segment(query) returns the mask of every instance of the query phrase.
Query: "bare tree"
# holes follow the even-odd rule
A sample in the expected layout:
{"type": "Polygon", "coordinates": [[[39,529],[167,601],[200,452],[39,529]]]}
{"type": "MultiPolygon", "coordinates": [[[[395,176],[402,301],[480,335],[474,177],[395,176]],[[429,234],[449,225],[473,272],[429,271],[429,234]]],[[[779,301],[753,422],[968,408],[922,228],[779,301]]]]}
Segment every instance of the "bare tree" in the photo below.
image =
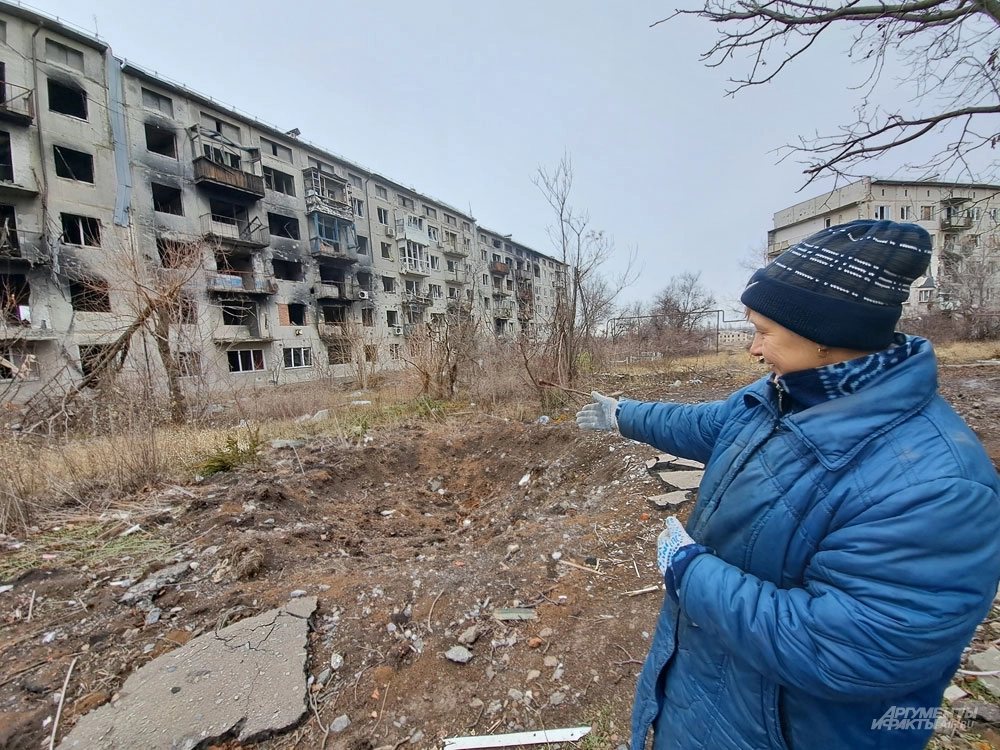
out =
{"type": "Polygon", "coordinates": [[[400,357],[420,374],[421,382],[421,395],[426,395],[433,399],[449,399],[454,396],[461,366],[472,360],[478,346],[479,321],[472,315],[471,302],[459,299],[449,300],[445,313],[433,321],[414,326],[407,343],[407,351],[400,357]]]}
{"type": "Polygon", "coordinates": [[[672,277],[665,288],[656,297],[653,304],[653,315],[661,319],[666,328],[687,334],[691,333],[697,328],[703,325],[707,316],[715,312],[716,302],[714,295],[701,284],[701,272],[685,272],[678,276],[672,277]]]}
{"type": "Polygon", "coordinates": [[[942,250],[942,261],[938,285],[940,309],[953,316],[961,319],[965,337],[975,340],[995,337],[1000,326],[1000,263],[998,259],[998,240],[996,235],[990,234],[964,242],[947,245],[942,250]]]}
{"type": "MultiPolygon", "coordinates": [[[[630,249],[624,269],[617,277],[610,279],[602,275],[601,270],[615,254],[614,241],[603,232],[590,228],[589,214],[574,209],[571,203],[573,172],[571,158],[566,153],[556,167],[550,170],[540,166],[533,180],[554,212],[556,221],[550,232],[559,259],[563,265],[557,284],[552,327],[546,343],[548,361],[552,368],[551,379],[560,384],[572,383],[576,374],[578,356],[594,333],[600,320],[611,314],[614,301],[622,290],[634,281],[637,272],[633,270],[636,251],[630,249]]],[[[537,377],[531,375],[533,382],[538,385],[537,377]]]]}
{"type": "Polygon", "coordinates": [[[864,5],[855,0],[827,6],[811,0],[706,0],[700,8],[681,9],[652,26],[689,14],[716,23],[719,37],[701,58],[711,68],[739,59],[749,58],[747,72],[731,79],[730,95],[752,86],[770,83],[784,70],[805,55],[820,37],[844,26],[853,32],[848,57],[867,66],[867,80],[860,90],[854,121],[843,123],[830,134],[805,139],[787,149],[804,157],[807,184],[823,174],[845,175],[865,161],[936,132],[944,133],[950,142],[919,167],[927,170],[976,177],[969,161],[974,152],[994,148],[1000,140],[996,116],[1000,111],[1000,90],[998,86],[1000,3],[959,0],[901,0],[864,5]],[[875,88],[887,71],[898,63],[899,74],[893,82],[895,88],[908,94],[910,112],[888,110],[875,102],[875,88]]]}

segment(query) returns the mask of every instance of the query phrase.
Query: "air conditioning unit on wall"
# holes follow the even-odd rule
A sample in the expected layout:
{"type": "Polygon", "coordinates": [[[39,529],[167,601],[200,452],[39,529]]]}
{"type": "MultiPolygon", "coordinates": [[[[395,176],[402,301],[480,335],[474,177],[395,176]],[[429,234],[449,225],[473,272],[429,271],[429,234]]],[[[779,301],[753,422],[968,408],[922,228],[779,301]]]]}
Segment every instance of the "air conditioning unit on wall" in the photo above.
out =
{"type": "Polygon", "coordinates": [[[370,293],[367,291],[362,290],[358,292],[358,298],[362,300],[368,300],[370,297],[370,293]]]}
{"type": "Polygon", "coordinates": [[[385,235],[388,237],[393,237],[395,236],[395,232],[394,228],[389,226],[385,226],[385,235]]]}
{"type": "Polygon", "coordinates": [[[399,336],[403,334],[403,327],[401,326],[395,326],[390,328],[391,333],[392,333],[399,336]]]}

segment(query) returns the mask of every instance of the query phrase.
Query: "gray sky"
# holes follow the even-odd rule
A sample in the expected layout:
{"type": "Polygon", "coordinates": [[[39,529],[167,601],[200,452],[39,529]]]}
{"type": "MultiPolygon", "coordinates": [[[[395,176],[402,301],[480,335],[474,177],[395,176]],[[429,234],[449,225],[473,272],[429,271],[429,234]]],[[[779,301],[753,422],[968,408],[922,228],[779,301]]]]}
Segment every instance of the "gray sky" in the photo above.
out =
{"type": "Polygon", "coordinates": [[[556,252],[547,234],[552,212],[531,180],[539,165],[554,167],[565,151],[572,156],[575,174],[573,205],[590,213],[592,227],[611,233],[623,259],[627,247],[637,247],[643,274],[621,301],[651,301],[674,274],[700,270],[703,282],[723,304],[735,302],[749,273],[744,266],[750,253],[763,250],[773,212],[827,189],[826,183],[795,192],[803,185],[802,166],[792,160],[776,165],[776,148],[851,118],[848,86],[864,77],[848,63],[843,47],[822,43],[775,83],[725,98],[726,78],[742,71],[738,66],[711,71],[697,58],[713,41],[714,28],[706,22],[685,18],[651,29],[648,25],[672,11],[672,1],[510,0],[489,3],[466,0],[384,1],[302,0],[281,3],[261,0],[174,0],[169,3],[128,0],[34,0],[34,7],[101,35],[120,56],[285,130],[298,127],[303,138],[471,213],[481,222],[547,254],[556,252]]]}

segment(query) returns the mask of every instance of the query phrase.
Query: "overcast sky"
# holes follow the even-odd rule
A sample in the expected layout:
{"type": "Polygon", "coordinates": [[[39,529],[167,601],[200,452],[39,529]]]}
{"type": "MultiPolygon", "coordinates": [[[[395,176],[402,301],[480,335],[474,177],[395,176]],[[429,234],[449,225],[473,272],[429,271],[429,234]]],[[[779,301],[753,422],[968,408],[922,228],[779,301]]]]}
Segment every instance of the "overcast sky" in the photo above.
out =
{"type": "Polygon", "coordinates": [[[648,28],[675,8],[675,1],[509,0],[488,3],[465,0],[352,0],[211,0],[176,0],[153,3],[143,0],[36,0],[32,6],[104,37],[116,55],[286,130],[299,127],[303,138],[420,191],[471,212],[479,222],[546,253],[556,253],[547,233],[554,217],[531,179],[539,166],[554,167],[564,152],[571,154],[575,174],[573,206],[589,212],[592,227],[612,234],[622,259],[628,247],[636,247],[643,274],[621,301],[649,301],[677,274],[696,271],[721,303],[735,302],[747,277],[747,257],[763,250],[774,212],[823,191],[827,185],[813,185],[802,192],[802,165],[790,160],[778,165],[775,148],[851,119],[849,86],[864,77],[848,63],[843,45],[821,44],[775,83],[726,98],[726,78],[742,72],[738,64],[721,70],[705,69],[698,57],[714,41],[712,24],[690,18],[648,28]]]}

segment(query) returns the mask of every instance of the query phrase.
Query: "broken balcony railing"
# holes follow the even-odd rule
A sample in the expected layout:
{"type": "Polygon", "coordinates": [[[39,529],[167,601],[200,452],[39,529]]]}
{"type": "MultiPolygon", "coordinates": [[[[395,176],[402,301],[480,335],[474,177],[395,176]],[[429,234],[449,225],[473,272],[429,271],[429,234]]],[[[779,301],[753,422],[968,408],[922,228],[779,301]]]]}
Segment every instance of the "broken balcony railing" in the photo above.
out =
{"type": "Polygon", "coordinates": [[[206,272],[207,291],[222,293],[273,294],[277,293],[277,283],[274,277],[270,275],[258,273],[227,270],[206,272]]]}

